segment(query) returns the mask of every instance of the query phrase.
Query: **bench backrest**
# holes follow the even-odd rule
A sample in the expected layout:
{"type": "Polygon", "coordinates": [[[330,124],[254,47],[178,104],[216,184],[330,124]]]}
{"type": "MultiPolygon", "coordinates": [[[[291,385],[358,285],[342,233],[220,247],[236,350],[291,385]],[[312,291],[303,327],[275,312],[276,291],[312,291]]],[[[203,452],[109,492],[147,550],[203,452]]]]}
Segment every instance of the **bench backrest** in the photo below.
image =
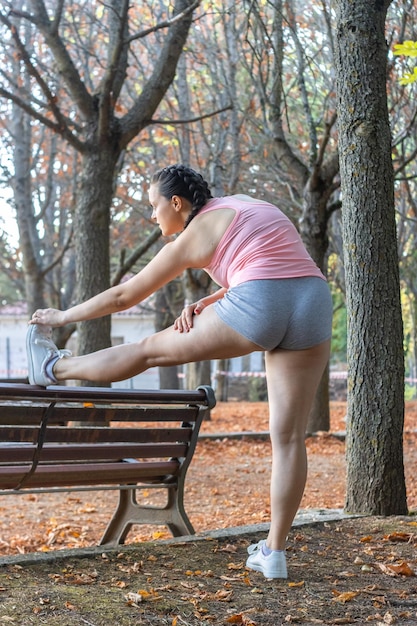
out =
{"type": "Polygon", "coordinates": [[[202,420],[207,411],[215,405],[214,393],[210,387],[201,387],[194,391],[166,390],[119,390],[104,388],[63,387],[59,386],[44,388],[22,384],[0,384],[0,490],[44,489],[98,485],[126,485],[141,482],[169,482],[185,472],[193,454],[202,420]]]}

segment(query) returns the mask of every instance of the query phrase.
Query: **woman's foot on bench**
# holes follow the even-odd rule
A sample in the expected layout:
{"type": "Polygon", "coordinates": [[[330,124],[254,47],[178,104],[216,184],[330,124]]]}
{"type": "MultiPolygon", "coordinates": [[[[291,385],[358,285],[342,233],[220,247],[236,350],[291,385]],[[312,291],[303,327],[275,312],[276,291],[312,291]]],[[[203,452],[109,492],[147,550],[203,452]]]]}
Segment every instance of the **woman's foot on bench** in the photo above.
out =
{"type": "Polygon", "coordinates": [[[27,333],[26,344],[28,363],[28,371],[29,383],[33,385],[47,386],[59,383],[53,374],[53,367],[58,359],[68,356],[71,356],[71,352],[67,350],[59,350],[52,340],[52,329],[50,326],[30,325],[27,333]]]}
{"type": "Polygon", "coordinates": [[[265,544],[265,540],[261,540],[256,544],[248,546],[248,550],[249,556],[246,562],[246,566],[251,569],[263,573],[266,578],[287,578],[287,571],[285,551],[269,551],[269,554],[264,554],[263,547],[265,544]]]}

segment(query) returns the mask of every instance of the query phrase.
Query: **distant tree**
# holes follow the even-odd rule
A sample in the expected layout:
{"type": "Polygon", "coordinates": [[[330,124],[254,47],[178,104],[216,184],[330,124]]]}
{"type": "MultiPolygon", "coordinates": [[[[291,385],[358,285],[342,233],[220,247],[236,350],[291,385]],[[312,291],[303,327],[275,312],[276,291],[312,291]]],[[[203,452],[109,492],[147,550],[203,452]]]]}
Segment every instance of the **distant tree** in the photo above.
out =
{"type": "MultiPolygon", "coordinates": [[[[248,58],[253,65],[251,74],[256,82],[259,108],[255,107],[252,116],[253,122],[264,136],[263,150],[268,155],[268,168],[270,172],[269,193],[295,221],[308,251],[322,272],[327,276],[328,242],[328,231],[332,214],[341,207],[338,196],[339,180],[339,158],[335,133],[336,120],[333,79],[331,73],[333,36],[329,12],[325,3],[310,5],[314,16],[314,30],[320,22],[321,71],[309,60],[313,53],[306,42],[313,24],[308,25],[308,18],[299,19],[299,6],[293,1],[275,0],[266,4],[256,1],[249,3],[248,38],[254,53],[248,58]],[[320,108],[316,104],[317,97],[324,104],[320,108]],[[286,190],[286,194],[278,192],[279,185],[286,190]]],[[[329,374],[327,369],[322,379],[308,423],[307,431],[328,430],[330,422],[329,399],[329,374]]]]}
{"type": "MultiPolygon", "coordinates": [[[[402,43],[394,45],[394,55],[401,55],[405,57],[417,58],[417,42],[415,41],[407,40],[402,43]]],[[[400,84],[404,85],[411,84],[417,81],[417,66],[414,66],[413,71],[405,72],[403,77],[400,80],[400,84]]]]}

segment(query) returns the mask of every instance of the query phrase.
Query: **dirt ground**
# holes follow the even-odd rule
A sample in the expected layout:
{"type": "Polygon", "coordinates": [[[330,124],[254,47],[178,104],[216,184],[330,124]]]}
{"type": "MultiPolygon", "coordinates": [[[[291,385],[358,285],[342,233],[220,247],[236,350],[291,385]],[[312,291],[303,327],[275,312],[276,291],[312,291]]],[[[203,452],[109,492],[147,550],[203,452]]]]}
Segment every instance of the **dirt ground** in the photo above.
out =
{"type": "MultiPolygon", "coordinates": [[[[188,474],[186,485],[186,509],[197,532],[197,537],[171,542],[165,528],[136,527],[129,536],[127,545],[115,551],[98,550],[82,559],[65,549],[86,548],[97,544],[115,505],[116,493],[97,492],[7,496],[0,500],[0,583],[0,624],[71,626],[129,625],[133,624],[183,626],[238,624],[249,626],[280,626],[288,623],[309,624],[417,624],[417,516],[382,518],[356,518],[294,527],[289,536],[287,552],[289,578],[285,581],[268,581],[260,574],[245,569],[246,546],[263,538],[266,534],[247,532],[222,538],[198,537],[205,531],[269,522],[269,497],[268,490],[270,459],[269,442],[261,439],[234,439],[221,436],[200,441],[188,474]],[[35,564],[27,561],[35,551],[46,559],[35,564]],[[6,555],[21,555],[19,563],[5,564],[11,557],[6,555]]],[[[331,433],[308,439],[309,477],[301,508],[343,508],[345,481],[344,441],[333,434],[344,431],[345,403],[331,403],[331,433]]],[[[213,411],[211,421],[204,424],[204,433],[264,432],[268,429],[266,404],[220,403],[213,411]]],[[[409,403],[407,409],[404,442],[406,479],[409,509],[417,510],[416,458],[417,403],[409,403]]]]}
{"type": "Polygon", "coordinates": [[[289,576],[287,580],[266,580],[262,574],[245,569],[248,544],[262,537],[249,534],[220,539],[195,539],[173,543],[159,542],[143,543],[81,559],[68,556],[35,564],[8,565],[0,568],[0,624],[68,626],[112,626],[151,625],[186,626],[216,625],[277,626],[288,624],[374,624],[380,626],[391,624],[412,625],[417,623],[416,543],[417,535],[415,517],[400,518],[373,518],[351,519],[305,526],[293,530],[289,536],[287,553],[289,576]]]}

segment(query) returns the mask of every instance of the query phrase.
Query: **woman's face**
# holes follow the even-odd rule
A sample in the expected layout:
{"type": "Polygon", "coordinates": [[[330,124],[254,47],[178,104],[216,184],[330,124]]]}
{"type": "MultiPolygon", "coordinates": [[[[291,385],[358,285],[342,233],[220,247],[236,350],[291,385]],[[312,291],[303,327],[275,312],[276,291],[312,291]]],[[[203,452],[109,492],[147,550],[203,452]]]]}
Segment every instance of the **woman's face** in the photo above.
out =
{"type": "Polygon", "coordinates": [[[153,210],[151,218],[160,228],[164,236],[170,236],[182,231],[184,226],[185,220],[183,213],[183,199],[178,196],[173,196],[170,200],[159,193],[158,184],[151,184],[149,190],[149,200],[153,210]]]}

